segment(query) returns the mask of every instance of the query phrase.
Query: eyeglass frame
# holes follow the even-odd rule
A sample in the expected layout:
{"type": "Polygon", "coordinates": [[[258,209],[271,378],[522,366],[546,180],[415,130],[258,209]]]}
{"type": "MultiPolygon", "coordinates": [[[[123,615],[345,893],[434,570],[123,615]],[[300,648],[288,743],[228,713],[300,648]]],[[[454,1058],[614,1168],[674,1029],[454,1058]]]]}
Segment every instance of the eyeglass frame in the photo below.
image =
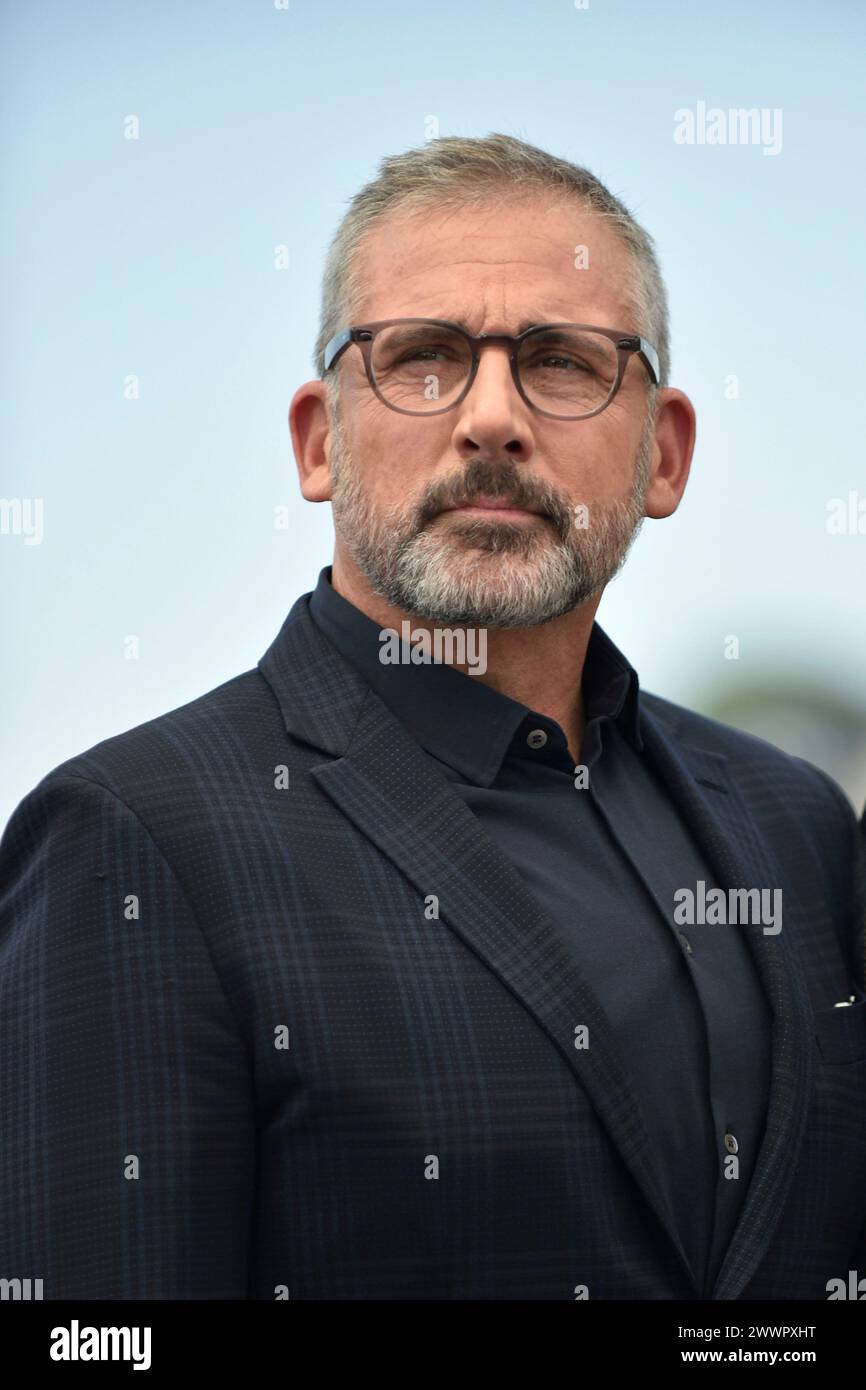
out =
{"type": "Polygon", "coordinates": [[[381,320],[346,327],[334,335],[325,346],[323,374],[332,368],[346,349],[354,342],[361,350],[368,382],[376,395],[388,409],[412,416],[433,416],[454,409],[465,399],[476,377],[480,361],[480,347],[487,345],[508,347],[512,378],[521,397],[529,408],[548,418],[562,420],[587,419],[599,414],[611,404],[621,386],[630,357],[636,354],[644,363],[653,386],[660,384],[660,365],[657,351],[649,341],[639,335],[593,325],[564,322],[556,322],[533,325],[518,336],[483,334],[474,336],[454,321],[414,317],[381,320]],[[446,406],[433,410],[415,411],[394,405],[386,399],[378,387],[372,367],[371,350],[374,337],[381,329],[407,323],[424,323],[454,330],[468,342],[472,358],[472,364],[466,381],[458,396],[446,406]],[[577,415],[562,415],[544,410],[529,398],[520,379],[516,356],[522,343],[531,336],[555,328],[576,328],[601,334],[614,343],[617,351],[617,373],[613,386],[604,402],[593,411],[577,415]]]}

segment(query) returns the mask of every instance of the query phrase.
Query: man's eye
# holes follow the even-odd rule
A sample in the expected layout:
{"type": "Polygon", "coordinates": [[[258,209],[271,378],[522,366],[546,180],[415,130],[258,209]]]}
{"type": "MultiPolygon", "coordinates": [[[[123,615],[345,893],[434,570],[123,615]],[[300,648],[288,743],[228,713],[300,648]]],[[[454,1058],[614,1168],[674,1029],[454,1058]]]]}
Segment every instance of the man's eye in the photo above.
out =
{"type": "Polygon", "coordinates": [[[586,371],[591,369],[585,363],[566,357],[555,355],[547,355],[537,361],[535,365],[544,367],[555,366],[561,369],[569,369],[581,371],[586,371]]]}
{"type": "Polygon", "coordinates": [[[445,350],[437,347],[420,347],[407,350],[400,359],[400,361],[408,361],[420,359],[429,360],[436,356],[440,357],[445,356],[445,350]]]}

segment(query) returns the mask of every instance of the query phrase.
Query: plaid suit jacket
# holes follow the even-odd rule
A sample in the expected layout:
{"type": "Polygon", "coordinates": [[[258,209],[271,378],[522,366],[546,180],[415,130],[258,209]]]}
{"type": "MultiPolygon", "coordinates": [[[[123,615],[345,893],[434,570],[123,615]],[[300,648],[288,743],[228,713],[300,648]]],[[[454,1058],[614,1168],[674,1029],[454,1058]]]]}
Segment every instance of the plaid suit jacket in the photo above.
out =
{"type": "MultiPolygon", "coordinates": [[[[625,1059],[597,996],[519,875],[389,710],[315,628],[303,595],[258,666],[173,712],[105,741],[54,769],[16,808],[0,845],[0,1203],[0,1277],[42,1278],[45,1298],[558,1299],[669,1299],[698,1297],[657,1178],[666,1156],[653,1151],[625,1059]],[[591,1047],[574,1048],[575,1023],[589,1024],[591,1047]]],[[[823,772],[760,741],[647,694],[641,722],[648,757],[706,853],[721,886],[783,888],[783,930],[776,936],[742,925],[774,1012],[771,1087],[762,1148],[712,1298],[826,1299],[826,1281],[866,1269],[866,1032],[863,845],[846,796],[823,772]]]]}

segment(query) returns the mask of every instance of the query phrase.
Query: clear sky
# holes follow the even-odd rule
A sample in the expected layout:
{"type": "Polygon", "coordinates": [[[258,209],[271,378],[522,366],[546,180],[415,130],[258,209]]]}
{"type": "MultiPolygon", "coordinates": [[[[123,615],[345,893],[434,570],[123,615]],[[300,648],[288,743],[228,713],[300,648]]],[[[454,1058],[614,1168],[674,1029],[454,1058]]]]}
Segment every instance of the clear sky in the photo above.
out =
{"type": "Polygon", "coordinates": [[[441,0],[433,6],[341,0],[148,0],[46,0],[2,6],[3,295],[1,496],[42,500],[42,543],[1,534],[3,783],[0,826],[23,794],[57,762],[254,667],[297,596],[312,589],[333,548],[330,509],[301,500],[286,422],[289,398],[311,371],[323,254],[347,202],[385,155],[419,144],[430,134],[510,133],[589,167],[628,205],[655,238],[670,292],[674,381],[698,409],[698,440],[691,480],[678,514],[646,525],[624,570],[604,596],[598,617],[652,691],[697,707],[769,672],[814,683],[866,707],[866,534],[828,534],[827,502],[866,494],[863,265],[866,8],[853,0],[729,0],[725,3],[543,0],[441,0]],[[755,143],[678,143],[677,111],[763,109],[768,137],[755,143]],[[740,661],[724,660],[724,638],[739,636],[740,661]],[[274,529],[274,507],[290,507],[290,528],[274,529]],[[139,399],[123,397],[128,376],[139,377],[139,399]],[[137,141],[123,138],[128,116],[141,123],[137,141]],[[128,636],[139,638],[138,660],[124,657],[128,636]],[[287,268],[274,266],[278,245],[288,247],[287,268]]]}

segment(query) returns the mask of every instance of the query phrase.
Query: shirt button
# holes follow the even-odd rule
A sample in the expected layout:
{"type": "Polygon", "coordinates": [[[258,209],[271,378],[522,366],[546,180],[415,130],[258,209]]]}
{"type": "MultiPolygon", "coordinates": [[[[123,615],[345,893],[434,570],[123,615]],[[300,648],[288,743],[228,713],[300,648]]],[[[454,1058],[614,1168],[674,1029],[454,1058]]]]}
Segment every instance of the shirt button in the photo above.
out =
{"type": "Polygon", "coordinates": [[[738,1152],[738,1143],[736,1138],[732,1132],[726,1132],[724,1136],[724,1142],[726,1150],[730,1153],[735,1154],[738,1152]]]}
{"type": "Polygon", "coordinates": [[[682,933],[678,934],[684,950],[688,955],[693,953],[692,947],[686,936],[682,933]]]}
{"type": "Polygon", "coordinates": [[[528,745],[534,749],[542,748],[547,743],[548,739],[547,733],[539,728],[530,732],[526,740],[528,745]]]}

